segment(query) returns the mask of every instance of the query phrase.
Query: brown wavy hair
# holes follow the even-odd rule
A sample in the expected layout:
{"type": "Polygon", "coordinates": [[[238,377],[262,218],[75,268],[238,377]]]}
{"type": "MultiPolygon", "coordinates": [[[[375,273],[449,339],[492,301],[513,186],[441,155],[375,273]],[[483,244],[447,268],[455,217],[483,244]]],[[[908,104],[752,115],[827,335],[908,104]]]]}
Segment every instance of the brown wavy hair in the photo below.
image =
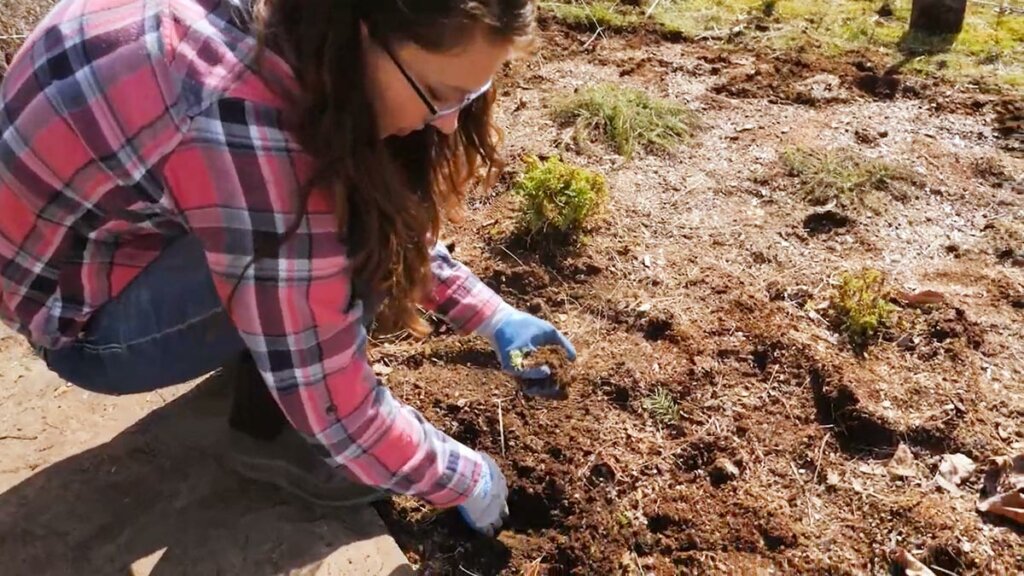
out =
{"type": "MultiPolygon", "coordinates": [[[[292,65],[301,93],[287,96],[292,103],[289,128],[315,163],[314,175],[299,191],[303,208],[315,188],[333,191],[340,238],[347,246],[352,263],[354,296],[366,302],[383,301],[377,317],[379,325],[424,334],[426,327],[417,308],[423,301],[430,283],[429,253],[443,222],[458,220],[467,192],[478,180],[490,186],[502,166],[497,150],[502,135],[493,122],[494,88],[460,112],[458,130],[449,136],[430,126],[402,138],[380,139],[369,99],[366,93],[361,22],[375,40],[392,43],[409,42],[429,51],[444,52],[474,40],[480,34],[491,41],[525,44],[532,38],[535,25],[534,0],[253,0],[250,21],[262,48],[274,51],[292,65]]],[[[305,216],[304,211],[285,233],[282,243],[295,233],[305,216]]],[[[257,257],[280,248],[276,246],[257,250],[257,257]]]]}

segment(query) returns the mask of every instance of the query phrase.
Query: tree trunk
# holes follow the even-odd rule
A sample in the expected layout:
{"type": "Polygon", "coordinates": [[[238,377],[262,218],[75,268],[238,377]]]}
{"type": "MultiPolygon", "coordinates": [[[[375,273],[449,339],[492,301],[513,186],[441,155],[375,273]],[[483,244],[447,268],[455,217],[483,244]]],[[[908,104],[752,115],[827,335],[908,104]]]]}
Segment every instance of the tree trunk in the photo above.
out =
{"type": "Polygon", "coordinates": [[[959,34],[962,28],[966,11],[967,0],[913,0],[910,26],[911,30],[934,36],[951,35],[959,34]]]}

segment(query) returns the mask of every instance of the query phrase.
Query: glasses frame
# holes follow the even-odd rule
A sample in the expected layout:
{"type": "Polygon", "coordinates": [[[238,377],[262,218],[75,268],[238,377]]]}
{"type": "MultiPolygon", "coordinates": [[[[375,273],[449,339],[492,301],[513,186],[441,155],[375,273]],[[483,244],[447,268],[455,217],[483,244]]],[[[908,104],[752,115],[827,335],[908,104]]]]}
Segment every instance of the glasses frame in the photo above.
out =
{"type": "Polygon", "coordinates": [[[439,109],[431,100],[420,85],[402,64],[388,44],[384,42],[378,42],[385,52],[431,114],[427,124],[440,118],[460,111],[468,106],[475,100],[489,91],[492,86],[493,80],[488,80],[485,85],[475,92],[466,95],[462,103],[455,106],[443,109],[439,109]]]}

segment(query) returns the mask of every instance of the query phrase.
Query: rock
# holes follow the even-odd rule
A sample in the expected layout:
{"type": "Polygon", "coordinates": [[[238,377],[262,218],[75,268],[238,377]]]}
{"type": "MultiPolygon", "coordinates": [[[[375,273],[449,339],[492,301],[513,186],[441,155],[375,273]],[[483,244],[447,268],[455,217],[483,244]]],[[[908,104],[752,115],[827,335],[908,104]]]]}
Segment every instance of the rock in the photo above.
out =
{"type": "Polygon", "coordinates": [[[837,76],[825,73],[816,75],[799,82],[793,87],[792,100],[798,104],[818,104],[839,101],[844,99],[841,79],[837,76]]]}
{"type": "Polygon", "coordinates": [[[740,472],[734,463],[728,459],[724,458],[719,458],[714,462],[709,470],[709,476],[712,483],[716,485],[724,484],[737,478],[740,472]]]}
{"type": "Polygon", "coordinates": [[[918,475],[915,458],[909,448],[901,442],[896,451],[886,468],[890,476],[901,478],[909,478],[918,475]]]}
{"type": "Polygon", "coordinates": [[[956,494],[960,494],[959,485],[972,474],[976,467],[975,463],[968,457],[960,453],[956,454],[948,454],[943,456],[937,473],[935,477],[936,484],[951,493],[956,494]]]}
{"type": "Polygon", "coordinates": [[[877,131],[863,128],[857,128],[854,133],[856,140],[861,143],[870,145],[877,143],[880,138],[877,131]]]}

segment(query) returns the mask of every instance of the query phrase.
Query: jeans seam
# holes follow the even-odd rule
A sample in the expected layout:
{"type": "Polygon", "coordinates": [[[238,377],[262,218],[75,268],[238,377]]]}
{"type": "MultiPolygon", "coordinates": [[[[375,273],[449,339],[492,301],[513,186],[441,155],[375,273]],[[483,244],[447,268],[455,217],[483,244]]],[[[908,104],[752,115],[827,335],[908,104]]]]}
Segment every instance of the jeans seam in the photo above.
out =
{"type": "Polygon", "coordinates": [[[224,312],[223,308],[217,308],[198,317],[190,319],[180,324],[161,331],[129,342],[114,344],[95,345],[86,343],[79,343],[79,348],[85,352],[92,353],[102,353],[123,351],[126,348],[160,338],[174,332],[181,331],[206,320],[217,314],[224,312]]]}

